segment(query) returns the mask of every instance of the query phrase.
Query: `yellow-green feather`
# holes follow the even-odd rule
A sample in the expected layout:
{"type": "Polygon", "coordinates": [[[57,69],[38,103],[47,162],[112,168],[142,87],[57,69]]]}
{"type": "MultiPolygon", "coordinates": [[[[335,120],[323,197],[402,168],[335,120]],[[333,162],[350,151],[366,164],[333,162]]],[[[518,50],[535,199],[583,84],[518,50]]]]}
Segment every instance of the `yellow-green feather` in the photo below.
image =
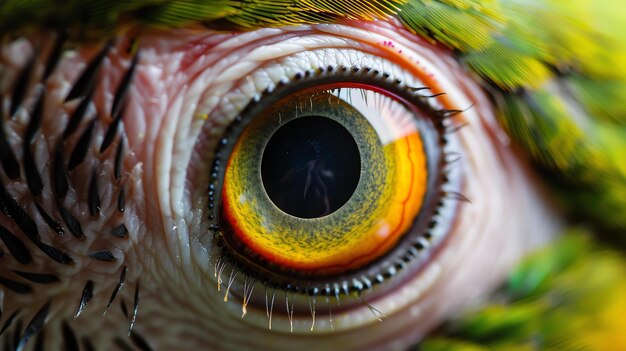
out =
{"type": "Polygon", "coordinates": [[[442,1],[427,0],[423,1],[411,1],[402,6],[398,17],[404,25],[415,33],[423,37],[429,37],[452,48],[464,51],[479,50],[488,47],[493,41],[492,34],[504,20],[498,8],[497,1],[442,1]]]}
{"type": "Polygon", "coordinates": [[[610,249],[597,243],[586,233],[580,230],[572,230],[559,242],[527,259],[512,273],[506,286],[496,293],[492,301],[451,321],[445,329],[446,335],[435,336],[424,342],[421,349],[430,351],[451,350],[615,350],[626,345],[626,335],[622,332],[626,321],[626,258],[622,252],[610,249]]]}
{"type": "Polygon", "coordinates": [[[325,0],[267,0],[247,1],[225,0],[70,0],[61,2],[48,0],[6,0],[0,4],[0,33],[36,25],[66,30],[74,34],[75,38],[96,38],[113,34],[122,29],[130,27],[180,27],[198,24],[203,24],[213,27],[224,27],[240,30],[251,30],[263,27],[274,27],[309,23],[332,22],[346,18],[361,20],[383,19],[397,12],[404,0],[339,1],[325,0]]]}
{"type": "Polygon", "coordinates": [[[414,32],[441,42],[457,52],[460,60],[492,87],[490,90],[498,107],[500,121],[514,139],[528,150],[533,159],[549,174],[564,203],[575,217],[595,222],[619,233],[626,233],[626,127],[626,103],[626,37],[621,34],[626,28],[626,12],[621,1],[615,0],[565,2],[557,0],[452,1],[410,0],[398,15],[401,21],[414,32]]]}

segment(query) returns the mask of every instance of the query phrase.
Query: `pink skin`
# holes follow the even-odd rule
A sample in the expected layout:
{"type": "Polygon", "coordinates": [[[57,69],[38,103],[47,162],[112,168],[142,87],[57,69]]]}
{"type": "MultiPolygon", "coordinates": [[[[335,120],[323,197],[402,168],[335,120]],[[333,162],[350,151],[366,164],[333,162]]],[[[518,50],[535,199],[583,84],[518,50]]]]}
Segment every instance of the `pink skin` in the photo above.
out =
{"type": "MultiPolygon", "coordinates": [[[[56,237],[37,214],[25,182],[3,179],[9,191],[36,221],[43,241],[67,251],[77,263],[67,266],[56,264],[33,246],[7,216],[0,216],[0,223],[25,241],[36,263],[28,268],[4,256],[0,275],[13,278],[12,269],[58,274],[63,282],[50,286],[35,285],[33,294],[16,294],[6,289],[0,291],[5,312],[24,308],[23,323],[27,323],[41,305],[52,300],[46,343],[53,349],[63,346],[59,326],[62,320],[72,321],[86,280],[94,281],[94,297],[79,317],[69,324],[80,339],[85,335],[103,349],[110,349],[113,337],[125,338],[130,324],[120,311],[119,300],[123,299],[131,310],[134,290],[139,285],[140,301],[135,329],[156,350],[186,349],[235,350],[252,349],[292,350],[304,347],[311,350],[344,349],[402,349],[416,342],[448,316],[485,297],[523,255],[549,241],[560,226],[559,217],[548,204],[547,198],[522,155],[516,151],[494,119],[493,108],[484,91],[469,77],[445,49],[426,42],[401,28],[396,21],[265,29],[243,34],[218,34],[195,30],[144,33],[140,37],[141,58],[129,94],[122,124],[126,152],[123,166],[126,208],[123,214],[115,209],[119,187],[112,176],[116,140],[102,156],[97,151],[111,119],[109,115],[115,91],[130,62],[127,38],[120,38],[103,63],[89,116],[98,114],[99,122],[85,162],[69,175],[71,187],[64,204],[81,223],[87,239],[77,240],[66,230],[65,237],[56,237]],[[333,313],[331,324],[326,301],[319,299],[314,331],[308,305],[298,305],[291,326],[286,314],[284,294],[278,293],[270,331],[264,305],[248,306],[246,318],[241,318],[241,291],[234,288],[225,304],[225,285],[217,292],[213,257],[208,257],[212,235],[206,222],[206,189],[212,152],[224,128],[248,100],[265,86],[323,61],[327,64],[368,59],[338,54],[349,51],[365,53],[374,62],[386,62],[381,69],[402,70],[429,84],[434,92],[447,92],[436,102],[448,108],[469,109],[453,121],[469,125],[450,137],[450,148],[463,156],[451,170],[463,186],[460,190],[472,203],[446,200],[455,211],[448,237],[422,267],[395,279],[394,288],[371,294],[368,302],[386,315],[382,322],[364,305],[345,298],[346,311],[333,313]],[[87,210],[87,188],[93,167],[98,169],[102,213],[93,218],[87,210]],[[123,266],[128,266],[127,283],[106,317],[102,315],[123,266]],[[88,257],[87,253],[107,248],[118,260],[104,264],[88,257]],[[129,230],[129,239],[111,238],[107,231],[124,220],[129,230]],[[304,55],[316,51],[325,55],[304,55]]],[[[62,103],[69,90],[100,46],[84,48],[65,56],[46,86],[46,112],[33,148],[44,182],[44,191],[39,203],[58,220],[49,180],[51,154],[77,102],[62,103]]],[[[44,36],[3,46],[0,67],[6,73],[0,83],[4,111],[8,111],[11,89],[23,63],[38,45],[43,48],[36,72],[40,78],[51,42],[44,36]]],[[[17,118],[5,124],[5,133],[18,159],[22,161],[22,140],[39,86],[33,85],[17,118]]],[[[66,159],[79,135],[75,135],[66,143],[66,159]]],[[[264,299],[264,290],[259,282],[254,291],[264,299]]],[[[87,125],[86,118],[77,134],[87,125]]]]}

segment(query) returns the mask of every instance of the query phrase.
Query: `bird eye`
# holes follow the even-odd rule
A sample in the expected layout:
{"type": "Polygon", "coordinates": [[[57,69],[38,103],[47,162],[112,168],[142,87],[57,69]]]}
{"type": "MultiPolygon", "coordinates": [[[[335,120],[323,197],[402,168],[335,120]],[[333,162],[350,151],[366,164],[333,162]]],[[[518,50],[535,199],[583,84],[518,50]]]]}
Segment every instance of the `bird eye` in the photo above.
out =
{"type": "MultiPolygon", "coordinates": [[[[278,273],[283,286],[290,285],[295,289],[323,290],[323,284],[291,279],[297,277],[325,277],[355,272],[387,255],[401,240],[416,246],[427,231],[426,225],[432,216],[440,191],[440,171],[442,160],[437,127],[442,122],[434,120],[435,112],[426,107],[415,90],[365,71],[359,75],[360,68],[346,69],[340,74],[329,73],[282,84],[248,107],[230,133],[224,136],[224,141],[236,140],[224,169],[223,185],[218,225],[224,241],[232,253],[246,263],[255,263],[261,268],[254,271],[278,273]],[[311,87],[292,92],[302,85],[311,87]],[[424,111],[411,101],[419,101],[424,111]],[[319,81],[340,81],[323,84],[319,81]]],[[[380,272],[361,279],[375,281],[380,272]]]]}
{"type": "MultiPolygon", "coordinates": [[[[391,326],[408,317],[400,311],[411,305],[414,317],[417,307],[432,303],[440,308],[433,316],[448,309],[441,306],[444,287],[459,289],[461,282],[450,278],[468,261],[464,276],[469,280],[481,271],[490,272],[473,282],[477,289],[447,300],[453,310],[490,284],[522,252],[549,238],[557,222],[536,211],[541,208],[551,213],[533,192],[524,169],[491,119],[490,104],[470,81],[445,71],[460,69],[441,59],[444,51],[421,51],[401,40],[387,42],[385,28],[380,37],[352,28],[317,26],[313,31],[274,40],[270,33],[264,45],[244,54],[245,58],[220,72],[233,82],[222,95],[226,104],[210,101],[199,109],[210,112],[191,159],[197,162],[192,169],[192,196],[200,199],[197,206],[206,208],[210,234],[200,234],[197,239],[205,246],[217,295],[241,308],[242,323],[251,327],[302,333],[332,333],[335,329],[355,334],[374,327],[377,320],[384,320],[380,335],[402,334],[391,326]],[[483,267],[479,257],[498,246],[491,259],[499,264],[483,267]],[[513,183],[518,184],[506,195],[516,199],[511,210],[504,206],[505,190],[513,183]],[[523,225],[514,217],[506,221],[508,210],[522,214],[523,225]]],[[[414,327],[410,334],[420,333],[421,327],[414,327]]],[[[420,319],[419,324],[427,328],[428,322],[420,319]]]]}

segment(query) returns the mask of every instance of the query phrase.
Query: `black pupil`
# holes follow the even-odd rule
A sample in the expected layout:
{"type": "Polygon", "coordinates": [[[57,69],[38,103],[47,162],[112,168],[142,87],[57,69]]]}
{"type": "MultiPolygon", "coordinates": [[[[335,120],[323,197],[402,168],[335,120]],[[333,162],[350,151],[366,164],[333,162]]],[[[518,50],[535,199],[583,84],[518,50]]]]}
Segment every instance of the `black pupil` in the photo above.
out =
{"type": "Polygon", "coordinates": [[[354,192],[360,177],[361,162],[358,147],[352,135],[339,123],[326,117],[311,116],[294,119],[281,126],[271,137],[263,153],[261,169],[262,180],[266,191],[275,205],[288,214],[303,218],[317,218],[333,213],[348,201],[354,192]]]}

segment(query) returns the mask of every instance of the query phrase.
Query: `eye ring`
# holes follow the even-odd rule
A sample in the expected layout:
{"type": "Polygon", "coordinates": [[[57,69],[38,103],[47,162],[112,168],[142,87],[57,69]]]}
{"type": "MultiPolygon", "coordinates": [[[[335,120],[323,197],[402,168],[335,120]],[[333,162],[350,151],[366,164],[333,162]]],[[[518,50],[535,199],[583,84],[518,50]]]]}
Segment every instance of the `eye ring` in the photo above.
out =
{"type": "Polygon", "coordinates": [[[419,93],[430,89],[426,87],[418,88],[407,86],[387,73],[368,67],[327,66],[294,74],[291,80],[283,80],[272,86],[267,87],[262,93],[254,96],[248,104],[225,129],[223,135],[215,149],[211,171],[208,195],[210,228],[214,233],[213,241],[219,252],[219,264],[229,263],[246,276],[260,281],[267,286],[290,292],[306,294],[312,296],[334,296],[358,294],[380,284],[404,271],[408,263],[418,260],[426,261],[431,254],[421,254],[432,249],[443,239],[441,234],[435,234],[434,229],[440,229],[438,233],[445,232],[437,219],[443,209],[444,187],[450,181],[446,175],[447,163],[444,149],[447,143],[445,119],[452,111],[440,110],[430,104],[427,100],[438,95],[424,96],[419,93]],[[271,269],[259,265],[232,249],[221,229],[219,211],[219,202],[222,197],[222,189],[220,185],[224,179],[227,161],[239,137],[257,115],[267,107],[294,92],[329,84],[349,84],[353,86],[362,85],[382,90],[408,107],[429,126],[431,133],[421,133],[425,149],[429,150],[427,160],[428,175],[427,188],[422,207],[411,228],[388,253],[357,270],[334,275],[312,277],[293,275],[280,275],[271,269]],[[297,83],[297,90],[292,86],[297,83]]]}

